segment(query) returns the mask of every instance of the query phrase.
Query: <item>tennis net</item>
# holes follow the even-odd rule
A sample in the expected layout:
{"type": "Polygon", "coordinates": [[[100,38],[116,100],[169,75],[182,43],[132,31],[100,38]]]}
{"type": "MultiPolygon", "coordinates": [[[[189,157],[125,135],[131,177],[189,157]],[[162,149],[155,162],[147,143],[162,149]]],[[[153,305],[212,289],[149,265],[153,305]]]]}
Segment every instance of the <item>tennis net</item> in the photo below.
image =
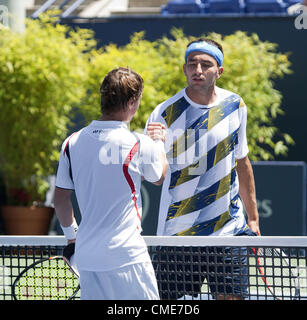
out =
{"type": "MultiPolygon", "coordinates": [[[[251,237],[247,236],[235,237],[198,237],[194,236],[172,237],[144,236],[155,269],[161,298],[171,300],[206,300],[239,298],[249,300],[307,300],[307,237],[251,237]]],[[[26,267],[43,258],[61,255],[66,242],[63,236],[0,236],[0,300],[13,300],[13,289],[16,278],[21,274],[26,267]]],[[[65,281],[60,285],[41,282],[40,286],[46,286],[48,293],[52,285],[54,291],[67,285],[67,276],[62,274],[59,281],[65,281]]],[[[25,294],[19,294],[19,298],[26,299],[48,299],[49,295],[39,294],[34,295],[25,290],[25,294]]],[[[55,299],[67,299],[68,294],[58,295],[55,299]]],[[[62,270],[62,265],[55,268],[62,270]]],[[[80,293],[74,298],[79,299],[80,293]]]]}

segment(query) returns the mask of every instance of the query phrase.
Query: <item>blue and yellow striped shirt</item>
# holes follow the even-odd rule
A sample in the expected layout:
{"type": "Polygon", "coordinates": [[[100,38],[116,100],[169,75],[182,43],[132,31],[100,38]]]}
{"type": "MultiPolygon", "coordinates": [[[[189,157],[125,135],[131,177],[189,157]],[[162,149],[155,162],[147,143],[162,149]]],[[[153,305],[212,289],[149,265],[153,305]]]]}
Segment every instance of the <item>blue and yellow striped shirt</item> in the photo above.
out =
{"type": "Polygon", "coordinates": [[[147,123],[152,122],[160,122],[166,125],[167,131],[165,147],[169,164],[169,169],[162,188],[157,235],[232,235],[241,231],[246,225],[242,204],[239,195],[239,183],[236,171],[236,160],[247,156],[248,152],[246,133],[247,108],[241,97],[229,91],[216,87],[217,99],[213,104],[205,106],[194,103],[186,94],[185,88],[174,96],[157,106],[149,118],[147,123]]]}

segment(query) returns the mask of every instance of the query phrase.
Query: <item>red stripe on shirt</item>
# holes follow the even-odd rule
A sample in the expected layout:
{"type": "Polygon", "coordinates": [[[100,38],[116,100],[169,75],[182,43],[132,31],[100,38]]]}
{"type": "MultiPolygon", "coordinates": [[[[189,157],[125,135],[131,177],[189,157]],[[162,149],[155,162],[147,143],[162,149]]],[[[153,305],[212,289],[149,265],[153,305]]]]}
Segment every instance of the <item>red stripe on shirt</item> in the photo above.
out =
{"type": "Polygon", "coordinates": [[[72,133],[70,137],[68,139],[64,148],[63,154],[65,155],[66,150],[70,140],[78,131],[73,133],[72,133]]]}
{"type": "Polygon", "coordinates": [[[131,189],[131,190],[133,197],[134,204],[137,214],[138,217],[141,221],[141,216],[140,216],[137,204],[137,199],[135,195],[136,192],[134,183],[128,171],[129,165],[132,160],[132,159],[137,152],[138,152],[138,148],[139,146],[137,142],[130,151],[124,162],[123,169],[124,175],[131,189]]]}

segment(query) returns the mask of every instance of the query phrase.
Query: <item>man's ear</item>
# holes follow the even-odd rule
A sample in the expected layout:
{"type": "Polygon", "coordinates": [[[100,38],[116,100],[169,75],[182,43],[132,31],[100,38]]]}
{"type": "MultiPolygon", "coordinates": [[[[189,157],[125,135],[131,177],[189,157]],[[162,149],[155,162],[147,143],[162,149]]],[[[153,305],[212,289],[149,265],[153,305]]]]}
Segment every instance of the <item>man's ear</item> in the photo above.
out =
{"type": "Polygon", "coordinates": [[[134,114],[135,113],[139,106],[139,102],[140,102],[137,98],[137,100],[131,98],[128,102],[127,105],[127,109],[128,109],[130,113],[131,110],[134,114]]]}
{"type": "Polygon", "coordinates": [[[133,108],[134,104],[135,104],[136,100],[135,100],[131,98],[132,99],[129,99],[128,103],[127,101],[127,106],[129,109],[133,108]]]}
{"type": "Polygon", "coordinates": [[[183,64],[183,71],[186,76],[186,64],[183,64]]]}
{"type": "Polygon", "coordinates": [[[224,68],[222,67],[218,67],[218,74],[217,78],[218,80],[221,76],[224,70],[224,68]]]}

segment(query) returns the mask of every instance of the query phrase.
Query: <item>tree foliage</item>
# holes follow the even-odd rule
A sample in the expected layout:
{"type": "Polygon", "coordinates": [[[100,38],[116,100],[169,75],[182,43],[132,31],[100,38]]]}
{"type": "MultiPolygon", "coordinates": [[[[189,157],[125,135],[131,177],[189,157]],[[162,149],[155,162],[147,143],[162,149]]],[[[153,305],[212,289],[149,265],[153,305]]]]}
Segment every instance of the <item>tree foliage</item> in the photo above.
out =
{"type": "Polygon", "coordinates": [[[79,104],[86,94],[86,85],[89,72],[87,52],[95,45],[93,34],[86,30],[71,31],[67,26],[56,24],[54,20],[48,16],[44,16],[39,20],[27,20],[26,30],[25,34],[17,34],[8,29],[2,29],[0,33],[0,165],[4,182],[9,196],[9,203],[28,204],[34,201],[43,201],[48,184],[45,178],[54,173],[55,167],[59,157],[59,147],[67,133],[73,106],[79,104]]]}

